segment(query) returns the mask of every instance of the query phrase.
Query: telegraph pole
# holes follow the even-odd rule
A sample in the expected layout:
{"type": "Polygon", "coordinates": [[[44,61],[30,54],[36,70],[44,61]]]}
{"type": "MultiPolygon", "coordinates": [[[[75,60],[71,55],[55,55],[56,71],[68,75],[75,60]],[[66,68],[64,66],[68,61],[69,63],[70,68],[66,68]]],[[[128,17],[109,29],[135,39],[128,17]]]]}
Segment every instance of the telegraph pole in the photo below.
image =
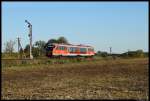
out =
{"type": "Polygon", "coordinates": [[[26,20],[24,21],[28,24],[29,32],[30,45],[30,59],[33,59],[32,50],[32,27],[31,23],[26,20]]]}
{"type": "Polygon", "coordinates": [[[127,56],[129,56],[129,50],[128,48],[127,56]]]}
{"type": "Polygon", "coordinates": [[[113,47],[108,47],[110,48],[110,54],[111,56],[112,48],[113,47]]]}
{"type": "Polygon", "coordinates": [[[20,40],[19,39],[21,38],[17,37],[18,43],[18,59],[19,57],[20,51],[19,53],[20,46],[19,42],[20,40]]]}

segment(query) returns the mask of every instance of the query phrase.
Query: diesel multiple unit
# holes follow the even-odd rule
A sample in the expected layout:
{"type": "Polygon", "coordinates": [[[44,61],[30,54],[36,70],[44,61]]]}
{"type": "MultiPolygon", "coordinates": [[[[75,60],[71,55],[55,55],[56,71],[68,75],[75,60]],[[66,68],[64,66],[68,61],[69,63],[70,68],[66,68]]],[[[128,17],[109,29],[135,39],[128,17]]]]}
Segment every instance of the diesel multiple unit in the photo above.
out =
{"type": "Polygon", "coordinates": [[[53,44],[49,44],[46,48],[46,54],[48,57],[57,56],[93,56],[95,54],[94,49],[92,46],[80,45],[65,44],[51,43],[53,44]]]}

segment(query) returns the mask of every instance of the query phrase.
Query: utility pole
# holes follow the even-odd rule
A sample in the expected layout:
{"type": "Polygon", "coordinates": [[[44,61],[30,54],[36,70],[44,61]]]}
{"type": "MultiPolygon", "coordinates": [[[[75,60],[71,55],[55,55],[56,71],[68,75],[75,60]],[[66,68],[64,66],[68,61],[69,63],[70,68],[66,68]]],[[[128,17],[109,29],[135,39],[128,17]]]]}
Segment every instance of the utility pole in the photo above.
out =
{"type": "Polygon", "coordinates": [[[129,50],[128,48],[127,56],[129,56],[129,50]]]}
{"type": "Polygon", "coordinates": [[[19,58],[20,52],[22,49],[24,57],[26,58],[24,51],[21,45],[21,42],[19,37],[17,37],[18,43],[18,60],[19,58]]]}
{"type": "Polygon", "coordinates": [[[112,47],[108,47],[110,48],[110,56],[112,52],[112,47]]]}
{"type": "Polygon", "coordinates": [[[29,32],[30,45],[30,59],[33,59],[32,50],[32,27],[31,23],[26,20],[24,21],[28,24],[29,32]]]}
{"type": "Polygon", "coordinates": [[[21,38],[17,37],[18,43],[18,58],[19,60],[19,56],[20,52],[19,53],[20,46],[19,42],[20,40],[19,39],[21,38]]]}

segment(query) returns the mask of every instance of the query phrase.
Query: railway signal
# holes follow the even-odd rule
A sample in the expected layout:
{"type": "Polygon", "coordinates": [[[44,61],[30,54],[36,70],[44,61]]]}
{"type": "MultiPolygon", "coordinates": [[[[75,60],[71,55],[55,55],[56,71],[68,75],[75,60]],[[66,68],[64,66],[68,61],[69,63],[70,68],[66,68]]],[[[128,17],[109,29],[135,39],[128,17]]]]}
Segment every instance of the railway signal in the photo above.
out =
{"type": "Polygon", "coordinates": [[[30,59],[33,59],[32,50],[32,24],[26,20],[25,21],[28,25],[29,31],[29,35],[28,35],[30,39],[30,59]]]}

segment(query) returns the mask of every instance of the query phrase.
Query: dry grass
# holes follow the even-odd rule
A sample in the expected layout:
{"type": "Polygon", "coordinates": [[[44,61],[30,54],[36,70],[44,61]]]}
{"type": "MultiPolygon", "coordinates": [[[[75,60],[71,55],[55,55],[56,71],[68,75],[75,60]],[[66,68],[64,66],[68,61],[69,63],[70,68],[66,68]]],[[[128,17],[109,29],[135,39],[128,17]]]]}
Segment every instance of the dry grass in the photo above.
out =
{"type": "Polygon", "coordinates": [[[107,60],[101,60],[77,63],[60,64],[54,65],[46,65],[32,66],[20,67],[2,68],[2,99],[126,99],[145,100],[149,100],[148,79],[148,67],[149,63],[147,58],[142,59],[129,59],[107,60]]]}

